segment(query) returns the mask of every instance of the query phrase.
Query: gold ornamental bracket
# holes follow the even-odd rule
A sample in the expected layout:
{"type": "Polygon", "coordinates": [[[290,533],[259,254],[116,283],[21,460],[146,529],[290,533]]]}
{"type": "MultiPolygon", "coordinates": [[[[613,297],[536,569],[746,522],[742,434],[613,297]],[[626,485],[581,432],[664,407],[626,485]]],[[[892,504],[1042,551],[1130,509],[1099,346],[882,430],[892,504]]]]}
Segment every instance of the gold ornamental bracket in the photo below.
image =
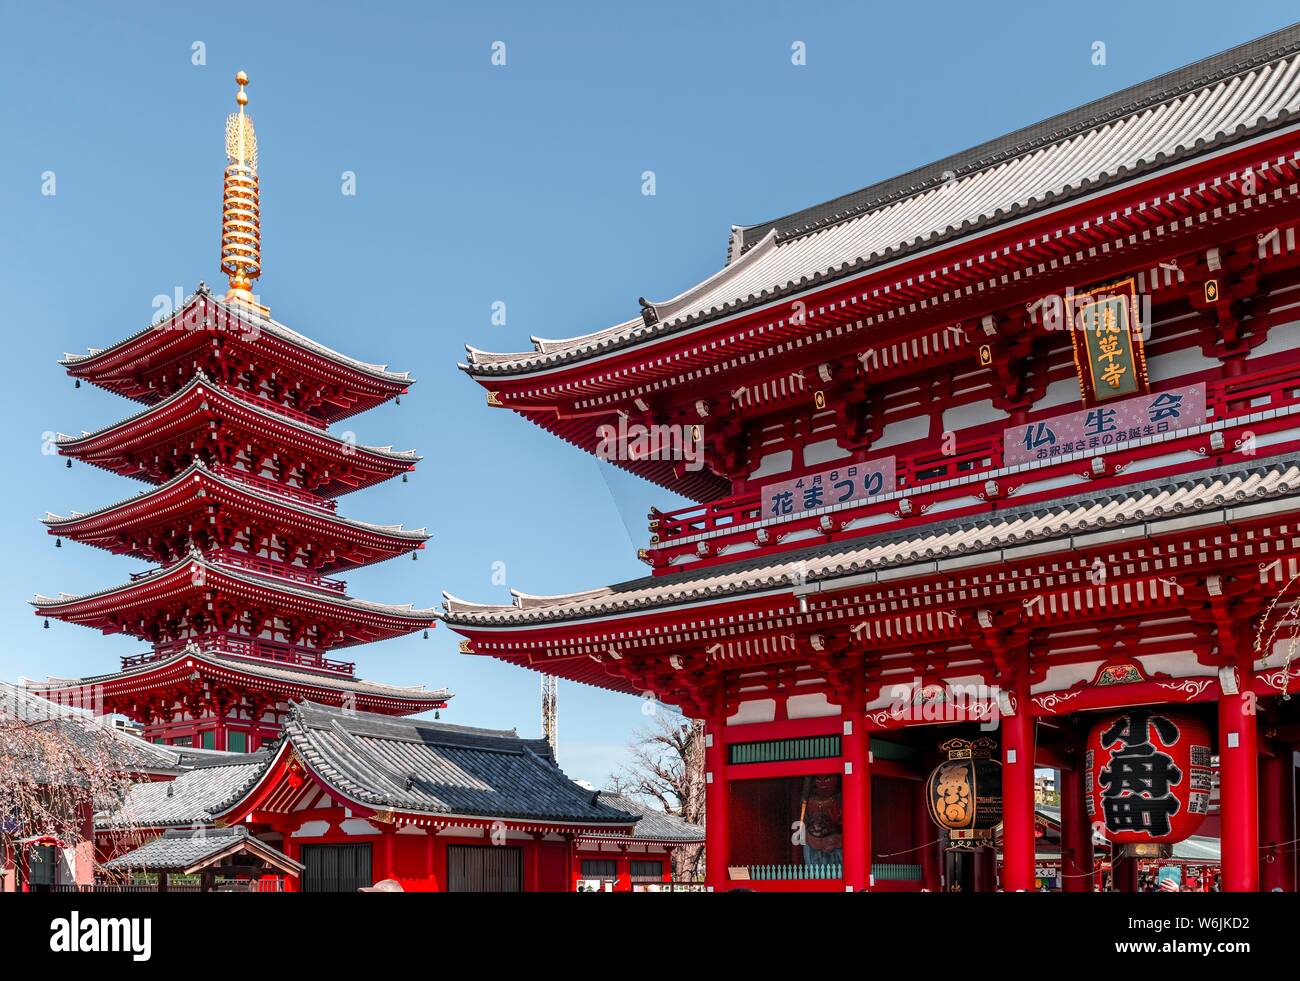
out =
{"type": "Polygon", "coordinates": [[[239,88],[235,98],[239,109],[227,117],[225,129],[225,145],[227,164],[224,173],[221,242],[221,269],[229,278],[230,288],[224,299],[245,305],[264,316],[269,315],[269,310],[258,303],[252,291],[253,282],[261,275],[260,234],[260,196],[257,137],[251,116],[247,112],[248,96],[245,89],[249,82],[247,73],[240,71],[234,76],[239,88]]]}

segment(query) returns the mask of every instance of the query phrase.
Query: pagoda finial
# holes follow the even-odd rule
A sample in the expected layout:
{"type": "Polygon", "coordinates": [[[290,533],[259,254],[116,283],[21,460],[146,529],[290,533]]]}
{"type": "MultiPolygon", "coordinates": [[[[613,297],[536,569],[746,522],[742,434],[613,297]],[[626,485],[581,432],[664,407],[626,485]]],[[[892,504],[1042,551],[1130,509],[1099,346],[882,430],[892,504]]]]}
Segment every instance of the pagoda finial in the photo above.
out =
{"type": "Polygon", "coordinates": [[[252,119],[246,112],[248,97],[245,88],[250,80],[245,72],[240,71],[234,76],[239,87],[236,97],[238,111],[228,116],[225,129],[225,142],[228,161],[224,176],[221,248],[221,269],[229,276],[230,288],[225,299],[239,301],[264,313],[270,312],[258,305],[250,288],[261,272],[260,243],[260,210],[257,139],[252,119]]]}

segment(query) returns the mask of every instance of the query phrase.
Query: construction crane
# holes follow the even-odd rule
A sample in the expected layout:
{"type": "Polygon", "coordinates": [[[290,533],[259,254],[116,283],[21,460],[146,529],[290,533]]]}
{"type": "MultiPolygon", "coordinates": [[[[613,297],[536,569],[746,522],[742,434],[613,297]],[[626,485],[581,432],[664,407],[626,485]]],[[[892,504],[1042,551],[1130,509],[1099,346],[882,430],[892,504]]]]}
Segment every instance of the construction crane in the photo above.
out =
{"type": "Polygon", "coordinates": [[[542,733],[550,748],[553,758],[558,760],[557,677],[549,675],[543,675],[541,681],[541,701],[542,733]]]}

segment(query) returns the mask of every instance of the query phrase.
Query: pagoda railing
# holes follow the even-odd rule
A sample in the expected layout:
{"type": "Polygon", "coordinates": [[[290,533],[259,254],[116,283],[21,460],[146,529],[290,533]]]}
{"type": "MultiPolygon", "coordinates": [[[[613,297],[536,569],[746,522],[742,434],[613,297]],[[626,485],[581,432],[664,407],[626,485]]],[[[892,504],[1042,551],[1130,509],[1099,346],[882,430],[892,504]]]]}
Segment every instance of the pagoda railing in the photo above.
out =
{"type": "Polygon", "coordinates": [[[261,575],[332,592],[342,596],[345,592],[346,585],[343,581],[323,576],[311,570],[295,566],[282,562],[227,549],[215,549],[205,554],[220,564],[249,571],[261,575]]]}
{"type": "MultiPolygon", "coordinates": [[[[835,510],[829,530],[822,519],[828,517],[824,509],[777,518],[761,514],[761,490],[753,489],[725,499],[664,512],[652,511],[649,520],[650,543],[645,555],[657,569],[690,552],[701,558],[719,558],[731,545],[755,541],[758,528],[767,528],[768,543],[775,545],[791,533],[813,528],[827,533],[878,530],[892,522],[916,522],[927,512],[945,511],[956,499],[978,497],[987,506],[1005,491],[980,480],[998,477],[994,483],[1006,484],[1001,433],[960,440],[954,453],[946,455],[932,447],[910,454],[894,454],[899,493],[851,503],[835,510]],[[900,504],[901,495],[910,499],[910,508],[900,504]]],[[[1207,412],[1210,429],[1249,424],[1256,438],[1284,428],[1300,428],[1300,365],[1292,365],[1206,383],[1207,412]]],[[[1110,464],[1097,477],[1110,476],[1143,457],[1188,451],[1206,454],[1206,426],[1168,432],[1152,445],[1113,448],[1096,453],[1110,464]]],[[[1015,467],[1015,483],[1042,482],[1084,472],[1087,461],[1051,459],[1015,467]]],[[[1269,445],[1269,440],[1259,439],[1259,446],[1269,445]]],[[[1188,468],[1206,466],[1193,461],[1188,468]]]]}
{"type": "Polygon", "coordinates": [[[324,430],[328,428],[328,421],[270,399],[259,393],[252,392],[241,388],[235,388],[226,390],[236,397],[265,411],[282,415],[296,421],[324,430]]]}
{"type": "Polygon", "coordinates": [[[337,511],[337,502],[329,498],[325,498],[305,490],[289,486],[280,482],[233,467],[218,464],[210,467],[211,472],[219,476],[233,479],[256,489],[265,491],[313,507],[332,512],[337,511]]]}
{"type": "Polygon", "coordinates": [[[215,633],[203,636],[159,643],[150,651],[138,655],[122,657],[122,668],[126,669],[169,657],[193,645],[201,651],[261,661],[269,661],[306,669],[351,677],[355,671],[355,662],[337,660],[324,657],[317,652],[284,643],[258,638],[250,638],[228,633],[215,633]]]}

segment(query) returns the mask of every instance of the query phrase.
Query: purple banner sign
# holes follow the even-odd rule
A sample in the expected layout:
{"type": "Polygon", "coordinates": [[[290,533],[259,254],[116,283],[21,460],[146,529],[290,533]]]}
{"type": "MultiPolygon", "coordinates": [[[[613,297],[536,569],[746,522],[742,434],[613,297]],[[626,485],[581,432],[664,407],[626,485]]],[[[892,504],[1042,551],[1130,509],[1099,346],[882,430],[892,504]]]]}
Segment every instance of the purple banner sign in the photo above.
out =
{"type": "Polygon", "coordinates": [[[1004,466],[1045,460],[1073,453],[1110,449],[1138,439],[1202,424],[1206,421],[1206,388],[1203,384],[1130,398],[1004,430],[1004,466]]]}
{"type": "Polygon", "coordinates": [[[793,514],[830,505],[865,499],[894,491],[896,487],[896,475],[895,456],[846,465],[768,485],[761,489],[762,515],[764,519],[793,514]]]}

